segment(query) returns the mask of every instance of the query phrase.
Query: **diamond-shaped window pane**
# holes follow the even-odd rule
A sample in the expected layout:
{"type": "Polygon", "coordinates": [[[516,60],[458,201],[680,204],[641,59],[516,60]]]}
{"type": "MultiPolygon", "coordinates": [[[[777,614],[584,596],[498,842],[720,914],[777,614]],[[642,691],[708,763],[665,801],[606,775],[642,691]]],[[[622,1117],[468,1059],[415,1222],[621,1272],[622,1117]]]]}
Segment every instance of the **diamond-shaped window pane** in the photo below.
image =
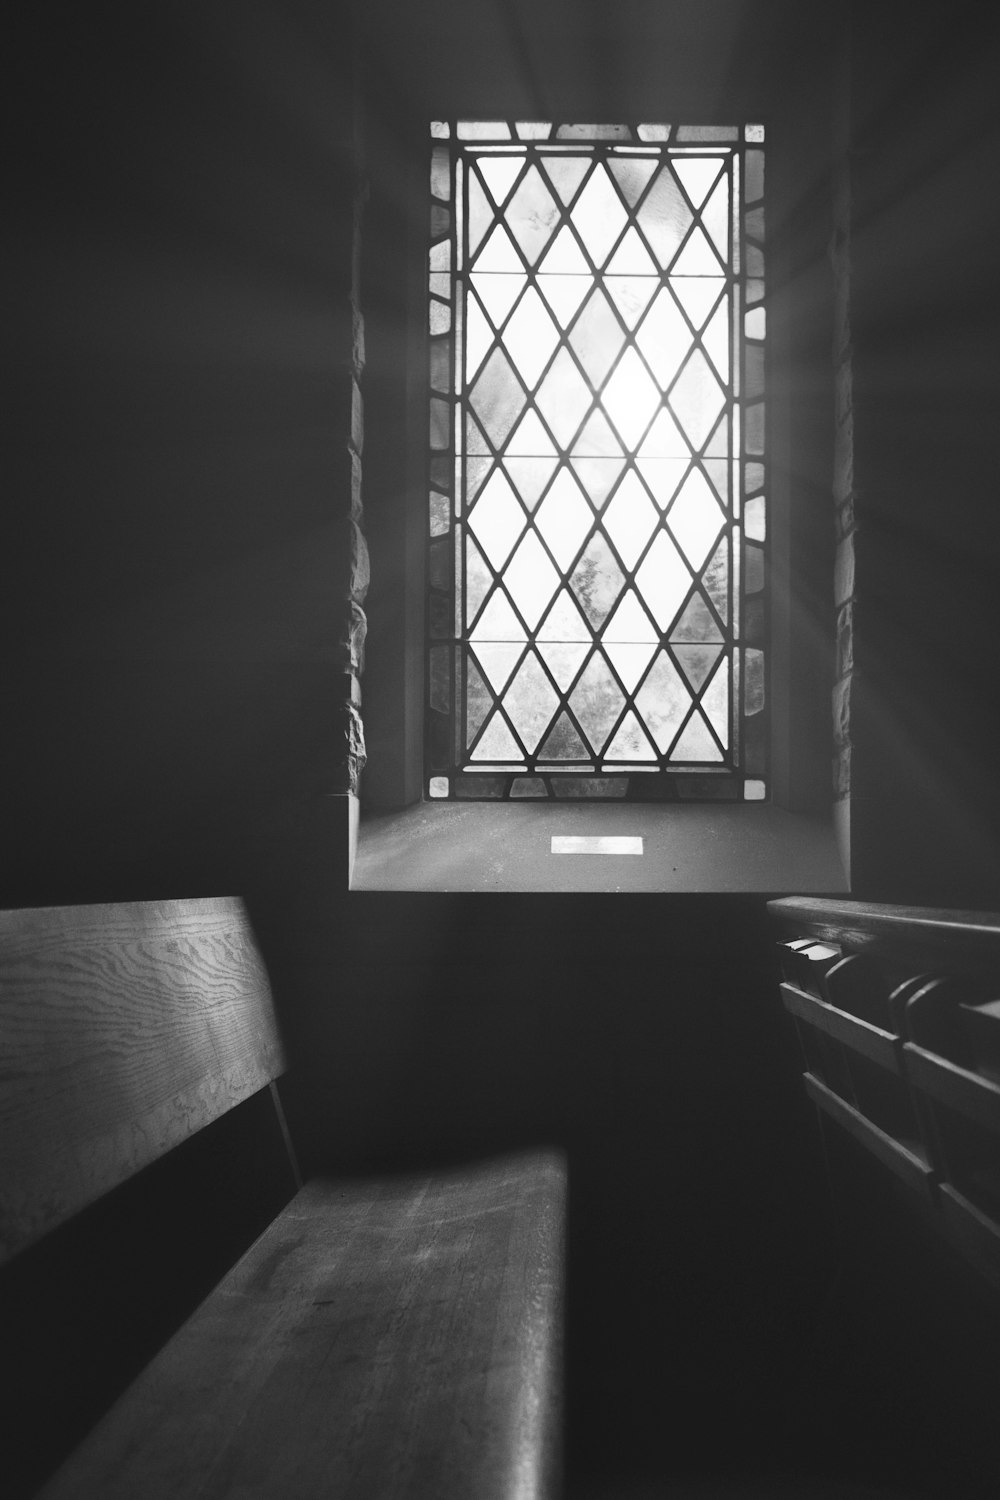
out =
{"type": "Polygon", "coordinates": [[[655,643],[658,637],[657,632],[645,610],[638,601],[632,589],[625,594],[606,627],[603,638],[605,642],[614,641],[622,643],[655,643]]]}
{"type": "Polygon", "coordinates": [[[551,721],[559,700],[537,658],[531,653],[504,694],[504,707],[528,754],[534,751],[541,736],[551,721]]]}
{"type": "Polygon", "coordinates": [[[539,751],[538,760],[552,762],[586,760],[590,754],[570,720],[564,711],[557,720],[539,751]]]}
{"type": "Polygon", "coordinates": [[[627,692],[632,693],[648,667],[654,653],[654,646],[649,643],[621,642],[609,641],[606,634],[604,640],[604,648],[607,656],[622,682],[627,692]]]}
{"type": "Polygon", "coordinates": [[[526,456],[554,455],[555,450],[551,439],[545,431],[534,409],[529,409],[512,434],[506,446],[505,455],[526,456]]]}
{"type": "Polygon", "coordinates": [[[662,389],[666,390],[692,346],[691,333],[670,291],[664,288],[656,298],[643,321],[636,338],[636,342],[662,389]]]}
{"type": "Polygon", "coordinates": [[[636,706],[661,754],[667,753],[691,705],[691,695],[665,653],[661,651],[636,697],[636,706]]]}
{"type": "Polygon", "coordinates": [[[603,411],[597,407],[590,415],[574,442],[572,450],[574,454],[584,456],[590,455],[605,459],[622,454],[621,445],[611,428],[603,411]]]}
{"type": "Polygon", "coordinates": [[[730,371],[730,342],[728,308],[724,303],[711,318],[704,334],[704,346],[722,380],[728,383],[730,371]]]}
{"type": "Polygon", "coordinates": [[[715,665],[722,648],[716,645],[675,645],[672,650],[685,676],[695,690],[700,689],[715,665]]]}
{"type": "Polygon", "coordinates": [[[651,276],[617,275],[608,274],[605,278],[604,284],[608,294],[621,315],[627,327],[631,330],[635,328],[642,314],[659,286],[659,279],[651,276]]]}
{"type": "Polygon", "coordinates": [[[525,524],[524,513],[503,473],[498,470],[493,473],[470,512],[468,524],[477,537],[487,558],[497,571],[503,566],[525,524]]]}
{"type": "Polygon", "coordinates": [[[696,331],[700,331],[725,288],[726,284],[722,276],[715,275],[704,277],[671,277],[671,289],[696,331]]]}
{"type": "Polygon", "coordinates": [[[529,531],[504,571],[504,583],[530,629],[534,628],[551,601],[559,581],[558,575],[537,537],[529,531]]]}
{"type": "Polygon", "coordinates": [[[718,534],[724,518],[709,484],[699,469],[693,468],[690,472],[668,513],[667,522],[672,533],[681,546],[688,561],[694,570],[700,570],[718,534]]]}
{"type": "Polygon", "coordinates": [[[665,633],[677,614],[691,585],[691,575],[671,540],[661,531],[655,539],[636,575],[636,583],[641,596],[661,631],[665,633]]]}
{"type": "Polygon", "coordinates": [[[552,311],[561,329],[566,330],[592,285],[592,278],[584,274],[543,274],[538,277],[538,287],[552,311]]]}
{"type": "Polygon", "coordinates": [[[493,212],[483,188],[473,173],[469,176],[467,217],[469,241],[469,255],[474,256],[493,218],[493,212]]]}
{"type": "Polygon", "coordinates": [[[593,522],[593,512],[582,495],[579,485],[566,469],[561,469],[538,512],[537,519],[538,528],[561,569],[569,567],[593,522]]]}
{"type": "Polygon", "coordinates": [[[669,266],[692,222],[691,212],[680,188],[669,167],[663,166],[637,213],[637,222],[659,266],[664,270],[669,266]]]}
{"type": "Polygon", "coordinates": [[[473,642],[488,641],[524,641],[526,637],[524,629],[514,612],[509,600],[503,592],[498,589],[490,599],[471,632],[470,638],[473,642]]]}
{"type": "Polygon", "coordinates": [[[697,762],[722,760],[722,755],[701,714],[695,711],[673,749],[672,758],[678,761],[688,761],[697,762]]]}
{"type": "Polygon", "coordinates": [[[607,663],[600,654],[595,654],[582,675],[569,700],[573,712],[595,751],[599,753],[609,736],[625,702],[624,698],[607,663]]]}
{"type": "Polygon", "coordinates": [[[656,761],[656,753],[648,737],[634,715],[630,710],[625,716],[619,728],[604,752],[605,759],[611,761],[656,761]]]}
{"type": "Polygon", "coordinates": [[[559,445],[566,449],[592,399],[589,389],[567,350],[563,347],[556,356],[537,393],[537,405],[550,427],[559,445]]]}
{"type": "Polygon", "coordinates": [[[598,534],[592,538],[570,578],[570,585],[592,625],[597,629],[603,624],[617,600],[624,578],[604,537],[598,534]]]}
{"type": "Polygon", "coordinates": [[[626,475],[604,515],[603,524],[627,568],[634,567],[659,517],[643,484],[631,469],[626,475]]]}
{"type": "Polygon", "coordinates": [[[539,268],[541,274],[576,274],[590,276],[590,269],[580,247],[579,242],[567,224],[558,233],[544,256],[539,268]]]}
{"type": "Polygon", "coordinates": [[[640,457],[637,461],[637,467],[655,503],[661,511],[665,509],[676,492],[689,467],[689,460],[680,458],[656,458],[640,457]]]}
{"type": "Polygon", "coordinates": [[[599,288],[595,288],[573,328],[570,339],[573,350],[595,387],[600,386],[625,341],[625,336],[607,298],[599,288]]]}
{"type": "Polygon", "coordinates": [[[559,593],[554,605],[547,615],[538,633],[539,641],[568,642],[582,642],[589,643],[592,639],[592,632],[564,587],[559,593]]]}
{"type": "Polygon", "coordinates": [[[724,262],[728,254],[728,240],[730,220],[730,200],[727,180],[723,178],[713,192],[702,213],[702,221],[719,256],[724,262]]]}
{"type": "Polygon", "coordinates": [[[595,387],[599,387],[623,344],[625,336],[617,319],[602,291],[596,287],[575,324],[569,341],[586,373],[595,387]]]}
{"type": "Polygon", "coordinates": [[[512,315],[503,333],[504,345],[516,369],[530,390],[534,386],[558,342],[559,333],[536,290],[530,286],[512,315]]]}
{"type": "Polygon", "coordinates": [[[469,622],[475,618],[488,592],[493,580],[493,576],[471,537],[467,536],[465,545],[466,553],[466,580],[465,603],[466,618],[469,622]]]}
{"type": "Polygon", "coordinates": [[[514,456],[507,454],[504,461],[507,472],[515,489],[523,504],[530,510],[534,509],[542,492],[549,481],[556,466],[556,459],[552,457],[532,456],[528,457],[514,456]]]}
{"type": "Polygon", "coordinates": [[[518,272],[523,271],[523,265],[506,230],[499,224],[491,233],[475,260],[475,267],[477,271],[497,273],[518,272]]]}
{"type": "Polygon", "coordinates": [[[487,714],[493,706],[493,697],[473,661],[467,663],[466,678],[466,743],[467,747],[476,736],[487,714]]]}
{"type": "Polygon", "coordinates": [[[522,273],[480,273],[476,272],[470,278],[471,285],[482,302],[495,328],[499,328],[511,309],[526,281],[526,276],[522,273]]]}
{"type": "Polygon", "coordinates": [[[502,445],[524,405],[524,393],[508,360],[500,350],[495,350],[486,363],[470,394],[470,402],[487,434],[497,447],[502,445]]]}
{"type": "Polygon", "coordinates": [[[635,350],[629,347],[625,352],[605,387],[602,397],[602,404],[628,450],[634,448],[650,424],[659,405],[660,395],[635,350]]]}
{"type": "Polygon", "coordinates": [[[472,755],[473,760],[511,761],[520,759],[523,753],[515,741],[507,724],[497,710],[487,726],[472,755]]]}
{"type": "Polygon", "coordinates": [[[470,296],[467,301],[466,316],[466,350],[465,378],[468,383],[477,372],[487,351],[494,339],[494,332],[475,298],[470,296]]]}
{"type": "Polygon", "coordinates": [[[695,227],[674,263],[673,274],[679,277],[717,276],[722,268],[709,240],[701,229],[695,227]]]}
{"type": "Polygon", "coordinates": [[[702,697],[701,706],[703,711],[723,746],[728,744],[728,721],[730,696],[729,685],[729,660],[723,660],[702,697]]]}
{"type": "Polygon", "coordinates": [[[529,264],[535,264],[552,235],[559,220],[559,208],[549,189],[545,184],[536,168],[532,165],[514,193],[503,216],[529,264]]]}
{"type": "Polygon", "coordinates": [[[648,459],[690,457],[690,448],[669,412],[664,408],[659,411],[643,441],[638,451],[638,461],[640,465],[648,459]]]}
{"type": "Polygon", "coordinates": [[[696,210],[700,209],[708,195],[709,191],[718,178],[722,163],[718,157],[676,156],[672,163],[675,174],[684,187],[696,210]]]}
{"type": "Polygon", "coordinates": [[[630,226],[607,265],[608,272],[622,275],[637,276],[657,275],[657,269],[648,251],[634,228],[630,226]]]}
{"type": "Polygon", "coordinates": [[[671,641],[692,642],[717,641],[723,639],[717,623],[702,595],[696,592],[669,633],[671,641]]]}
{"type": "Polygon", "coordinates": [[[522,167],[522,158],[518,155],[483,155],[478,156],[477,164],[493,200],[498,207],[502,205],[508,194],[522,167]]]}
{"type": "Polygon", "coordinates": [[[476,656],[485,679],[497,694],[502,693],[523,651],[522,643],[482,643],[476,647],[476,656]]]}
{"type": "Polygon", "coordinates": [[[711,431],[723,405],[723,392],[702,351],[698,348],[691,356],[669,395],[670,404],[678,421],[694,447],[700,447],[711,431]]]}
{"type": "Polygon", "coordinates": [[[602,266],[627,221],[626,211],[602,164],[598,164],[572,208],[572,220],[583,244],[598,268],[602,266]]]}
{"type": "Polygon", "coordinates": [[[562,203],[568,206],[575,195],[590,165],[591,157],[561,155],[546,155],[543,160],[544,170],[562,203]]]}
{"type": "Polygon", "coordinates": [[[556,642],[539,641],[539,652],[560,689],[565,692],[573,681],[589,649],[588,643],[574,641],[556,642]]]}
{"type": "Polygon", "coordinates": [[[598,509],[602,507],[620,475],[624,465],[624,458],[618,457],[581,455],[571,458],[571,464],[589,498],[598,509]]]}
{"type": "Polygon", "coordinates": [[[728,621],[728,607],[729,557],[727,539],[723,537],[714,554],[703,570],[703,583],[710,600],[723,621],[728,621]]]}
{"type": "Polygon", "coordinates": [[[630,157],[610,157],[608,164],[611,172],[627,203],[634,208],[657,168],[657,160],[652,157],[630,157]]]}

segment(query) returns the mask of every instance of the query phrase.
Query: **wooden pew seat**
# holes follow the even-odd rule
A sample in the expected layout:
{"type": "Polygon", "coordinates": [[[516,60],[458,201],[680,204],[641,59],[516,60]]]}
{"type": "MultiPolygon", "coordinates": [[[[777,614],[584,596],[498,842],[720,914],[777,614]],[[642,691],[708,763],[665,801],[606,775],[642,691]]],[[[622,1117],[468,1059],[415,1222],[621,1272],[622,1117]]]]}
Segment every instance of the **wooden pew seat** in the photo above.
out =
{"type": "Polygon", "coordinates": [[[314,1179],[301,1190],[42,1492],[46,1500],[217,1497],[449,1497],[544,1496],[556,1485],[563,1176],[559,1159],[541,1153],[428,1176],[357,1183],[314,1179]]]}
{"type": "MultiPolygon", "coordinates": [[[[564,1170],[559,1154],[541,1150],[399,1178],[300,1181],[276,1083],[286,1064],[268,977],[242,902],[226,899],[0,913],[0,1263],[10,1309],[23,1285],[48,1302],[52,1263],[72,1280],[72,1257],[46,1261],[47,1248],[115,1198],[126,1217],[137,1181],[153,1191],[167,1159],[179,1164],[181,1215],[192,1147],[258,1101],[285,1158],[290,1187],[257,1221],[269,1224],[193,1311],[194,1298],[168,1327],[176,1330],[134,1380],[135,1364],[80,1428],[105,1413],[38,1492],[50,1500],[181,1500],[295,1500],[327,1495],[343,1500],[545,1499],[559,1488],[564,1170]]],[[[166,1263],[139,1234],[151,1257],[142,1300],[156,1300],[166,1263]]],[[[25,1365],[22,1348],[0,1350],[12,1385],[25,1365]]],[[[260,1166],[260,1135],[245,1139],[250,1174],[260,1166]]],[[[79,1348],[78,1386],[86,1385],[86,1348],[79,1348]]],[[[191,1211],[187,1233],[199,1236],[199,1215],[191,1211]]],[[[32,1483],[50,1472],[76,1432],[32,1483]]],[[[43,1395],[20,1406],[38,1416],[43,1395]]]]}

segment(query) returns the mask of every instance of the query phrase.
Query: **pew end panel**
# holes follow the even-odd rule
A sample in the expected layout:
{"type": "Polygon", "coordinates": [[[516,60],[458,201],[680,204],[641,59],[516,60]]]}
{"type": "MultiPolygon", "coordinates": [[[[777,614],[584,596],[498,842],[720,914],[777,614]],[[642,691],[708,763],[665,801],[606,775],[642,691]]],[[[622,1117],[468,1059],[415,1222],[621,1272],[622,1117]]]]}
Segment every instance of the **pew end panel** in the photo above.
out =
{"type": "Polygon", "coordinates": [[[799,898],[769,902],[768,912],[781,931],[782,999],[798,1030],[805,1061],[805,1088],[824,1118],[835,1123],[920,1198],[927,1223],[994,1288],[1000,1288],[1000,948],[1000,916],[799,898]],[[842,955],[834,962],[807,960],[820,944],[842,955]]]}

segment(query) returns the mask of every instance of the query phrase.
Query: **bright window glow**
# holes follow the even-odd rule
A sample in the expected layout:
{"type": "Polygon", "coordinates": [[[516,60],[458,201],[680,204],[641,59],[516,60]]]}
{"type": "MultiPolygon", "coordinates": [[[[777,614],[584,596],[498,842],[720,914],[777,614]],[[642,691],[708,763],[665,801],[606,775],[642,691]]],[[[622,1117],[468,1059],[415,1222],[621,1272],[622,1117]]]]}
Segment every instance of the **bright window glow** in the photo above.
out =
{"type": "Polygon", "coordinates": [[[762,800],[766,796],[764,151],[764,126],[566,125],[525,122],[441,121],[431,125],[431,241],[428,265],[431,400],[429,418],[427,794],[436,798],[597,798],[762,800]]]}

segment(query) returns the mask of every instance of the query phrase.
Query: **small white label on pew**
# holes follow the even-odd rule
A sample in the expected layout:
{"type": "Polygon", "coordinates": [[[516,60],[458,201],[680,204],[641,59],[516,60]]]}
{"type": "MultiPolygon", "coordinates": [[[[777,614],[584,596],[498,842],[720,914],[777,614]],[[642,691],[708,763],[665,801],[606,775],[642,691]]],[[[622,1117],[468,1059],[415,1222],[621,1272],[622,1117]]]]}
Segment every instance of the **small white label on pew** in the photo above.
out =
{"type": "Polygon", "coordinates": [[[551,854],[580,854],[643,855],[643,836],[555,836],[551,837],[551,854]]]}

